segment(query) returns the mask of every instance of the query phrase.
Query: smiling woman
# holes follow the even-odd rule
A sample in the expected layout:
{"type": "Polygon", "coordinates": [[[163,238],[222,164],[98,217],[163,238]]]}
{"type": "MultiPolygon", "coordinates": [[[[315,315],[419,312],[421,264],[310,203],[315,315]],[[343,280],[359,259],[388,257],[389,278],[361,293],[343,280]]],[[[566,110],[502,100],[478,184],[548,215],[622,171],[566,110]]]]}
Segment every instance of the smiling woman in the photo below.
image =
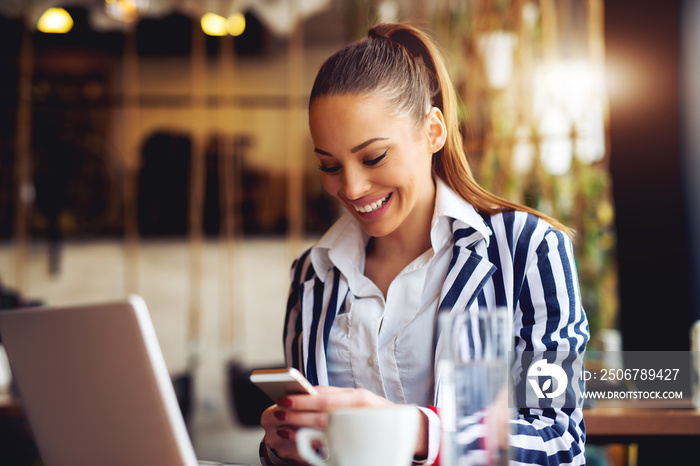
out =
{"type": "MultiPolygon", "coordinates": [[[[505,306],[513,322],[515,361],[523,351],[565,350],[582,356],[588,337],[587,320],[581,304],[569,230],[555,220],[487,192],[476,183],[467,164],[458,128],[455,94],[436,46],[424,32],[404,24],[380,24],[371,29],[368,37],[345,47],[323,63],[314,83],[309,104],[309,126],[325,189],[348,210],[315,245],[294,261],[283,339],[287,365],[298,369],[315,385],[324,386],[317,395],[291,395],[264,411],[261,421],[266,433],[261,446],[263,464],[304,464],[296,449],[296,432],[303,427],[324,428],[330,411],[341,407],[407,404],[420,407],[422,421],[414,459],[422,464],[435,464],[440,443],[440,422],[435,406],[441,407],[436,351],[438,313],[486,314],[505,306]]],[[[576,398],[576,409],[525,409],[509,420],[505,406],[492,421],[512,428],[513,438],[498,437],[500,449],[510,448],[515,461],[533,464],[585,464],[582,400],[576,398]]],[[[521,377],[522,368],[512,367],[514,377],[521,377]]]]}

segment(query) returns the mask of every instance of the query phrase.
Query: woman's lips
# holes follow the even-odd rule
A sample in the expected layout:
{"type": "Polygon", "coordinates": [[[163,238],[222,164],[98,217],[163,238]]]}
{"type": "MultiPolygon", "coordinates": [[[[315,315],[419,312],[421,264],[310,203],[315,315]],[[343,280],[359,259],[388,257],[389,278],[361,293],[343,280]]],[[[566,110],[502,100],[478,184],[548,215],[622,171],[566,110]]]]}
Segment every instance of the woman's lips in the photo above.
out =
{"type": "Polygon", "coordinates": [[[362,206],[354,205],[356,204],[351,204],[355,211],[360,213],[367,214],[371,213],[379,209],[388,201],[391,196],[391,193],[384,197],[374,202],[372,202],[362,206]]]}

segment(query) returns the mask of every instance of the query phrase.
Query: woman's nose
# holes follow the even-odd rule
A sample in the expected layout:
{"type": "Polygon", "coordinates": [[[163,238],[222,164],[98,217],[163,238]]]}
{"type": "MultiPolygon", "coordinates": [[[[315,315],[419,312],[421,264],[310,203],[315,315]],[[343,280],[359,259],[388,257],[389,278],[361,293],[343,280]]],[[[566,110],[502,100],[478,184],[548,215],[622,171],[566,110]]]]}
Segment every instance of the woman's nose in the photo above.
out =
{"type": "Polygon", "coordinates": [[[347,168],[343,170],[342,179],[342,194],[347,199],[352,200],[361,198],[369,192],[370,183],[368,178],[362,169],[353,167],[354,168],[347,168]]]}

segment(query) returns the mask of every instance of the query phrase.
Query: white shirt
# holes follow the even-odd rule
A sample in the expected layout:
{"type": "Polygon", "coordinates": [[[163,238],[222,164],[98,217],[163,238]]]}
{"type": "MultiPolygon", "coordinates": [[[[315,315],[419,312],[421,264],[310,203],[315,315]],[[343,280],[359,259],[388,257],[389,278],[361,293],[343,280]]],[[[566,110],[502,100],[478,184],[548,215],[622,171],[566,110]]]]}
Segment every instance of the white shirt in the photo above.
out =
{"type": "MultiPolygon", "coordinates": [[[[491,232],[474,208],[457,195],[438,178],[436,182],[436,196],[435,209],[431,224],[431,247],[405,267],[390,284],[386,298],[375,284],[364,275],[365,251],[369,237],[351,214],[347,213],[326,234],[313,249],[311,258],[315,270],[326,270],[329,260],[346,277],[350,291],[346,300],[344,311],[336,316],[330,331],[327,353],[328,383],[333,386],[365,388],[395,403],[425,406],[432,404],[434,397],[434,346],[435,326],[439,295],[452,257],[452,219],[459,219],[483,234],[487,242],[491,232]]],[[[424,410],[431,420],[431,443],[428,461],[432,461],[437,453],[439,435],[432,435],[433,431],[439,429],[439,422],[432,411],[424,410]]]]}

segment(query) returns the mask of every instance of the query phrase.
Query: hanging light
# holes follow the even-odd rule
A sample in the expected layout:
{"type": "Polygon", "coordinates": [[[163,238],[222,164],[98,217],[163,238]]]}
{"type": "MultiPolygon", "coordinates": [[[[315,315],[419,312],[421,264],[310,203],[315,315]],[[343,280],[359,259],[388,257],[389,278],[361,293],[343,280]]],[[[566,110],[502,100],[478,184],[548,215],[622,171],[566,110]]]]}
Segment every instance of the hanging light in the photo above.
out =
{"type": "Polygon", "coordinates": [[[514,58],[514,51],[517,44],[517,37],[511,32],[499,30],[485,33],[479,38],[478,46],[484,60],[488,82],[493,89],[502,89],[507,86],[511,78],[513,72],[514,58]]]}
{"type": "Polygon", "coordinates": [[[229,16],[227,20],[227,30],[229,34],[235,37],[240,36],[244,32],[246,27],[246,23],[245,16],[241,13],[236,13],[229,16]]]}
{"type": "Polygon", "coordinates": [[[74,24],[73,20],[69,13],[64,8],[48,8],[42,15],[38,21],[37,26],[38,30],[44,33],[66,33],[70,31],[74,24]]]}
{"type": "Polygon", "coordinates": [[[535,157],[535,148],[532,141],[532,137],[530,129],[525,125],[520,125],[514,130],[515,143],[513,147],[512,162],[512,166],[514,171],[519,174],[524,175],[531,171],[535,157]]]}
{"type": "Polygon", "coordinates": [[[228,34],[227,23],[227,19],[222,16],[218,15],[214,13],[207,13],[202,16],[201,21],[201,27],[205,34],[212,36],[224,36],[228,34]]]}
{"type": "Polygon", "coordinates": [[[397,22],[399,15],[399,6],[396,1],[392,0],[383,0],[378,6],[377,11],[380,22],[397,22]]]}
{"type": "Polygon", "coordinates": [[[573,153],[582,162],[590,164],[602,159],[605,154],[605,120],[602,72],[584,60],[561,60],[539,66],[535,71],[533,99],[533,111],[542,137],[541,150],[543,165],[550,174],[560,175],[567,172],[571,165],[573,153]],[[571,140],[573,130],[576,136],[575,141],[571,140]]]}
{"type": "Polygon", "coordinates": [[[114,19],[125,22],[135,22],[147,9],[149,4],[149,0],[105,0],[105,13],[114,19]]]}

